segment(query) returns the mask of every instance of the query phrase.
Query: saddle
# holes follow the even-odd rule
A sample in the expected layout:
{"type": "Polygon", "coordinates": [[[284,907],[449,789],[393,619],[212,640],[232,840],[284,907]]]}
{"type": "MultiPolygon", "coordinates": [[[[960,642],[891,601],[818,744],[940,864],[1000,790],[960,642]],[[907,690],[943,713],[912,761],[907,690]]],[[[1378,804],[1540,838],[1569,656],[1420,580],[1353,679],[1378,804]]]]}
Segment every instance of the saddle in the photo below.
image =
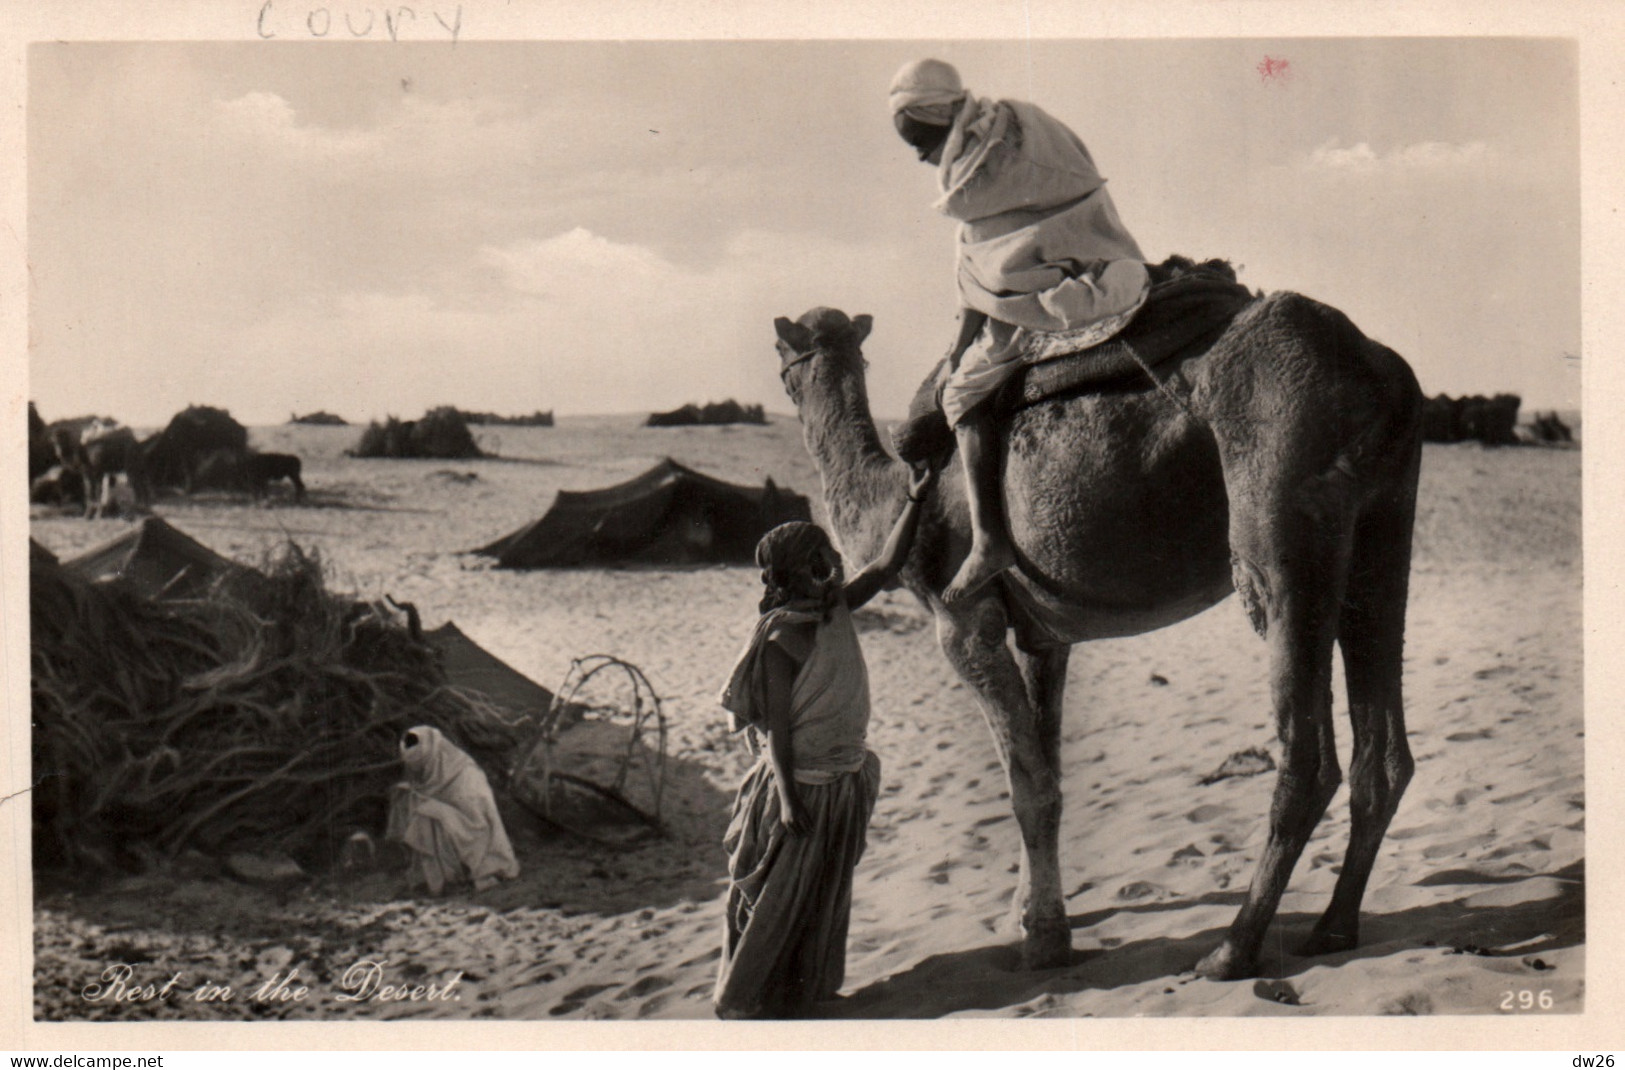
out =
{"type": "MultiPolygon", "coordinates": [[[[988,402],[997,421],[1003,423],[1019,410],[1049,399],[1095,391],[1156,385],[1147,378],[1147,370],[1173,364],[1210,346],[1245,306],[1259,296],[1236,281],[1234,269],[1224,260],[1210,260],[1200,264],[1178,255],[1148,267],[1151,285],[1146,301],[1128,324],[1112,338],[1089,348],[1023,365],[988,402]]],[[[946,357],[926,377],[911,402],[907,419],[892,431],[893,444],[900,458],[911,465],[948,455],[956,443],[940,407],[940,392],[947,375],[946,357]]]]}

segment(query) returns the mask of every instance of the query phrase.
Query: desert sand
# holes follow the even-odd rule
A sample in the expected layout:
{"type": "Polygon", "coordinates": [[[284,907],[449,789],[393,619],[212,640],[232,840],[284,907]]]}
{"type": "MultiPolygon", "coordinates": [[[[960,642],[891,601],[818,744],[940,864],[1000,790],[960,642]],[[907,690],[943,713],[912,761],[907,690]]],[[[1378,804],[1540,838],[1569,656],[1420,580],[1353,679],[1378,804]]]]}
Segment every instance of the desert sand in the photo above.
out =
{"type": "MultiPolygon", "coordinates": [[[[875,700],[870,744],[883,761],[883,788],[857,878],[844,1001],[830,1015],[857,1018],[1563,1014],[1584,1008],[1584,818],[1579,451],[1426,447],[1404,676],[1416,773],[1375,866],[1358,950],[1309,960],[1290,953],[1331,893],[1350,822],[1342,789],[1296,869],[1255,981],[1212,983],[1188,972],[1228,926],[1262,847],[1273,772],[1199,783],[1238,751],[1277,752],[1266,700],[1263,647],[1234,599],[1155,634],[1091,644],[1074,652],[1067,703],[1062,861],[1076,955],[1065,969],[1021,972],[1007,918],[1019,840],[1001,770],[979,712],[938,651],[926,612],[904,591],[883,595],[860,618],[875,700]]],[[[576,656],[609,652],[642,667],[661,697],[672,729],[666,837],[643,847],[616,850],[511,820],[523,875],[486,892],[410,897],[398,873],[322,874],[287,888],[254,887],[211,873],[160,872],[78,887],[41,886],[35,899],[36,1017],[51,1019],[709,1019],[725,868],[720,841],[732,790],[750,760],[713,699],[754,618],[758,579],[753,568],[504,572],[461,554],[543,513],[555,490],[617,483],[666,455],[719,477],[758,484],[766,475],[816,499],[820,489],[793,417],[775,416],[767,427],[642,429],[640,417],[563,418],[557,428],[485,428],[479,439],[501,458],[461,462],[353,460],[344,456],[359,427],[256,427],[254,445],[303,455],[310,502],[162,499],[158,514],[218,551],[252,562],[284,538],[321,550],[336,589],[415,602],[432,628],[446,619],[535,680],[555,688],[576,656]],[[456,983],[452,1000],[338,1002],[343,972],[367,959],[404,984],[456,983]],[[130,963],[138,982],[183,976],[175,998],[119,1005],[84,1000],[82,991],[113,961],[130,963]],[[312,991],[302,1002],[255,1002],[243,994],[294,969],[312,991]],[[233,986],[240,998],[201,1003],[186,998],[203,981],[233,986]]],[[[123,531],[127,520],[88,521],[36,509],[33,536],[67,557],[123,531]]],[[[1340,679],[1336,701],[1345,769],[1349,739],[1340,679]]]]}

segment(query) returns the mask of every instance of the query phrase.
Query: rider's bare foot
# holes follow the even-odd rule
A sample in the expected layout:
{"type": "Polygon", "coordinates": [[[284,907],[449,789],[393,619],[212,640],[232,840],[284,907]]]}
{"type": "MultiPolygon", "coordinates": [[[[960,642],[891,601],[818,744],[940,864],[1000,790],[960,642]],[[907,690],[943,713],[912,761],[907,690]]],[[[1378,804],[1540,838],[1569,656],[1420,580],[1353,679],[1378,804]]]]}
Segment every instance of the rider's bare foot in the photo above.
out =
{"type": "Polygon", "coordinates": [[[975,594],[1002,572],[1016,564],[1014,550],[1006,543],[1001,541],[996,543],[974,543],[968,556],[943,593],[943,602],[950,606],[975,594]]]}

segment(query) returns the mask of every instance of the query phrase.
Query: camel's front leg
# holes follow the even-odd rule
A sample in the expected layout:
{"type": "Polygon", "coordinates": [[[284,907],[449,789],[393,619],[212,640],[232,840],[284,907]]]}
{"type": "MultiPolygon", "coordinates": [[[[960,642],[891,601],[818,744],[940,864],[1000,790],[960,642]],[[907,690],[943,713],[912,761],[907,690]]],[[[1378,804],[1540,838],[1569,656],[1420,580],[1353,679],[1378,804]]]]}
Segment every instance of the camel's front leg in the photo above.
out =
{"type": "MultiPolygon", "coordinates": [[[[952,666],[974,691],[988,723],[1006,771],[1012,806],[1022,837],[1021,876],[1013,909],[1019,912],[1023,941],[1023,962],[1028,969],[1043,969],[1067,964],[1071,952],[1070,929],[1061,890],[1058,841],[1062,804],[1058,764],[1060,684],[1049,686],[1049,674],[1042,668],[1034,668],[1035,678],[1045,681],[1035,692],[1043,706],[1035,704],[1006,640],[1006,621],[1002,606],[988,598],[955,615],[939,615],[939,638],[952,666]],[[1054,716],[1050,716],[1048,697],[1054,693],[1054,716]]],[[[1052,666],[1056,658],[1045,654],[1039,660],[1052,666]]],[[[1058,656],[1064,684],[1065,654],[1058,656]]]]}

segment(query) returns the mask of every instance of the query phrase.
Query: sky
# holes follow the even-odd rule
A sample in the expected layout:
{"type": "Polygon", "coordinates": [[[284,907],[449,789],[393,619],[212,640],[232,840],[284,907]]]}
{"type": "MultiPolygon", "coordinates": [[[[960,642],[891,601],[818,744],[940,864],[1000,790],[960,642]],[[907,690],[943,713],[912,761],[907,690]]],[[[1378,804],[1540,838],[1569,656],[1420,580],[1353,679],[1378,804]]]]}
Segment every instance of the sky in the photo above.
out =
{"type": "Polygon", "coordinates": [[[272,42],[37,42],[27,49],[29,392],[47,420],[93,412],[155,427],[189,404],[218,405],[252,426],[320,409],[357,421],[418,415],[436,404],[514,414],[549,408],[561,416],[654,410],[726,398],[791,411],[777,378],[772,321],[822,304],[875,317],[866,351],[875,412],[894,417],[954,336],[953,224],[933,208],[935,176],[894,134],[884,100],[894,71],[927,54],[955,63],[972,93],[1032,100],[1071,126],[1089,146],[1126,224],[1153,260],[1172,253],[1231,259],[1252,288],[1298,291],[1333,305],[1412,363],[1426,393],[1519,393],[1526,410],[1580,406],[1580,149],[1576,51],[1556,38],[1395,38],[783,41],[297,41],[288,27],[272,42]]]}

